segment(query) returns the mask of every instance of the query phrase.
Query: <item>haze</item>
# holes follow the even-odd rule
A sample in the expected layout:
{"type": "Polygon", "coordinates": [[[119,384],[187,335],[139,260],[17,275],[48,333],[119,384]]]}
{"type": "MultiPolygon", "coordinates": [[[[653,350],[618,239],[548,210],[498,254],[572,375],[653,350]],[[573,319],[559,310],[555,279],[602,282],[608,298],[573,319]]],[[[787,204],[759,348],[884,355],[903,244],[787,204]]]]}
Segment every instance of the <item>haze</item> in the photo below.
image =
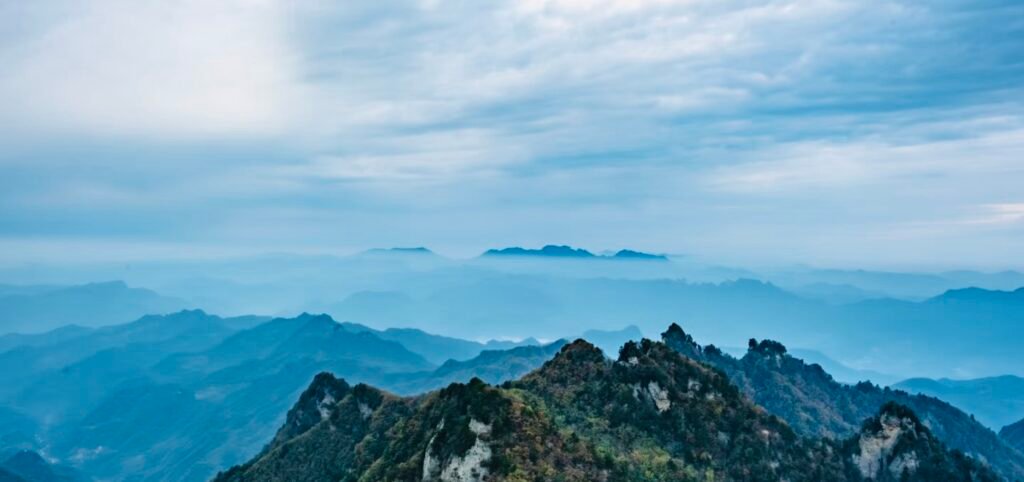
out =
{"type": "Polygon", "coordinates": [[[346,0],[0,0],[0,482],[354,480],[492,481],[553,480],[1021,481],[1024,477],[1024,6],[1021,0],[346,0]]]}

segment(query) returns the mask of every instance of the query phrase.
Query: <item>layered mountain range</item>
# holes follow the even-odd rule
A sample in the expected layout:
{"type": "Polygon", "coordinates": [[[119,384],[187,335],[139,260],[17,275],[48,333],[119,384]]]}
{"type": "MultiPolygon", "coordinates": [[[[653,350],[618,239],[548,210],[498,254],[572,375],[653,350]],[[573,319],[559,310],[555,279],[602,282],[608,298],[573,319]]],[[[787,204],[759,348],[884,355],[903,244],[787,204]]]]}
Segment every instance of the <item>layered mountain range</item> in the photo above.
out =
{"type": "MultiPolygon", "coordinates": [[[[339,323],[325,315],[306,314],[292,318],[239,317],[226,319],[195,310],[160,316],[147,316],[131,323],[101,328],[68,328],[35,335],[6,336],[0,354],[0,455],[34,450],[59,466],[70,466],[87,478],[146,480],[203,480],[224,469],[261,454],[295,434],[274,432],[286,419],[286,413],[317,373],[330,372],[352,389],[376,391],[409,405],[441,389],[476,378],[490,389],[525,376],[517,384],[537,375],[531,372],[571,346],[592,346],[558,340],[544,345],[535,340],[479,342],[435,335],[413,329],[379,330],[353,323],[339,323]]],[[[908,408],[932,438],[1008,480],[1022,479],[1022,454],[1012,446],[1013,430],[1001,438],[963,412],[936,398],[878,387],[867,382],[851,386],[834,381],[820,366],[810,365],[790,355],[779,342],[753,341],[743,357],[732,357],[713,346],[701,346],[674,324],[663,335],[663,342],[634,347],[648,354],[668,349],[713,372],[745,401],[777,419],[794,437],[837,449],[861,433],[864,420],[878,416],[886,403],[908,408]]],[[[617,353],[626,341],[642,338],[636,327],[613,331],[589,330],[581,335],[608,353],[617,353]]],[[[700,465],[679,454],[668,457],[686,473],[709,469],[723,475],[718,465],[700,465]]],[[[591,392],[586,399],[612,407],[623,400],[598,398],[591,392]]],[[[344,399],[349,391],[328,390],[335,402],[344,399]]],[[[613,460],[622,449],[634,453],[636,447],[623,445],[609,453],[613,460]]],[[[647,384],[637,395],[661,396],[647,384]]],[[[321,420],[306,415],[300,425],[316,425],[321,420]]],[[[610,442],[613,434],[591,435],[610,442]]],[[[560,424],[556,431],[561,436],[568,429],[560,424]]],[[[627,475],[639,469],[621,466],[627,475]]]]}
{"type": "MultiPolygon", "coordinates": [[[[751,337],[782,339],[794,347],[813,348],[871,375],[874,381],[897,381],[913,376],[974,378],[1024,374],[1024,356],[1015,343],[1024,315],[1024,291],[963,288],[968,283],[1004,287],[1021,277],[1014,273],[949,273],[935,275],[814,270],[766,275],[729,269],[713,277],[678,256],[663,262],[642,262],[629,257],[587,258],[527,255],[491,256],[456,261],[421,250],[383,250],[342,258],[320,257],[265,258],[176,268],[136,266],[124,274],[137,281],[64,286],[0,286],[0,332],[38,333],[64,325],[68,337],[87,327],[128,322],[145,314],[169,313],[187,307],[200,306],[228,314],[320,312],[377,327],[409,327],[462,339],[538,337],[551,340],[578,333],[579,327],[614,329],[633,324],[649,333],[656,333],[676,320],[704,339],[723,342],[751,337]],[[893,289],[920,283],[915,296],[898,297],[893,289]]],[[[27,342],[24,335],[0,336],[0,350],[27,342]]],[[[444,359],[427,359],[437,365],[444,359]]]]}
{"type": "Polygon", "coordinates": [[[615,362],[581,339],[563,347],[556,357],[520,380],[493,386],[476,379],[421,396],[402,398],[363,384],[353,386],[328,374],[319,374],[301,396],[272,442],[255,459],[220,474],[216,481],[422,480],[427,481],[539,480],[620,481],[757,480],[995,481],[999,477],[982,463],[943,446],[910,408],[887,402],[852,435],[843,439],[802,437],[783,421],[754,404],[722,373],[659,342],[626,343],[615,362]]]}
{"type": "Polygon", "coordinates": [[[14,347],[0,351],[0,450],[32,450],[69,463],[90,476],[105,479],[172,480],[206,480],[222,467],[243,461],[258,451],[273,434],[293,399],[316,373],[327,369],[351,380],[370,382],[402,394],[420,393],[477,376],[496,383],[523,375],[552,357],[565,342],[559,341],[543,345],[535,340],[476,342],[432,335],[416,330],[374,330],[361,325],[336,322],[326,315],[304,315],[293,318],[221,318],[194,309],[164,316],[148,316],[131,323],[96,329],[67,330],[17,337],[14,347]]]}
{"type": "Polygon", "coordinates": [[[188,307],[188,303],[182,299],[161,295],[151,290],[128,287],[122,280],[71,286],[36,285],[32,286],[0,285],[0,333],[15,332],[39,332],[70,325],[102,326],[129,322],[147,314],[169,313],[188,307]]]}
{"type": "Polygon", "coordinates": [[[1011,375],[963,380],[918,378],[906,379],[892,386],[908,392],[925,394],[947,401],[973,415],[981,422],[990,428],[997,429],[1018,421],[1024,413],[1024,378],[1011,375]]]}

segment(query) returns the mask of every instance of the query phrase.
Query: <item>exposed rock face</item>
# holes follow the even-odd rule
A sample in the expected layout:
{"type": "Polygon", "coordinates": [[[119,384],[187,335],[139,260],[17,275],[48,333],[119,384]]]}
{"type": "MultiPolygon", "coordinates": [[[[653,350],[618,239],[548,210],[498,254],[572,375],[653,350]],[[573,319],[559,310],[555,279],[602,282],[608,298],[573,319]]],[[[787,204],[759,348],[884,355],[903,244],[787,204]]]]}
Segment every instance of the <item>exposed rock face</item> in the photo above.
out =
{"type": "Polygon", "coordinates": [[[326,419],[330,416],[331,412],[331,408],[336,400],[333,393],[324,393],[321,398],[317,401],[316,405],[317,409],[320,414],[322,420],[326,419]]]}
{"type": "Polygon", "coordinates": [[[639,400],[642,396],[651,401],[660,414],[666,411],[671,407],[671,402],[667,391],[661,388],[657,381],[649,381],[645,387],[638,383],[634,384],[633,389],[634,397],[639,400]]]}
{"type": "Polygon", "coordinates": [[[440,464],[436,457],[434,456],[433,451],[434,442],[436,441],[440,431],[444,429],[444,420],[442,419],[435,429],[435,433],[429,440],[426,448],[424,452],[423,468],[422,473],[422,480],[426,481],[431,480],[438,476],[440,472],[440,464]]]}
{"type": "Polygon", "coordinates": [[[880,469],[887,468],[893,477],[899,477],[905,469],[912,473],[916,470],[917,464],[916,454],[912,452],[902,454],[898,457],[892,457],[893,449],[902,436],[915,437],[913,422],[909,417],[902,417],[889,413],[883,413],[879,419],[880,429],[875,431],[866,431],[859,436],[859,452],[853,456],[853,460],[863,477],[869,479],[878,478],[880,469]]]}
{"type": "MultiPolygon", "coordinates": [[[[1024,480],[1024,455],[964,412],[938,399],[879,387],[869,382],[862,382],[852,386],[838,383],[817,364],[808,364],[788,354],[785,346],[773,340],[749,340],[747,354],[738,360],[711,345],[702,348],[677,325],[673,325],[661,335],[665,344],[686,357],[708,364],[725,373],[729,380],[755,402],[785,421],[801,436],[844,439],[858,435],[864,420],[874,416],[889,401],[911,408],[940,442],[994,467],[1007,480],[1024,480]]],[[[907,468],[912,467],[912,461],[906,460],[907,468]]]]}
{"type": "Polygon", "coordinates": [[[365,419],[369,418],[372,415],[373,411],[366,403],[359,402],[357,405],[360,413],[363,417],[365,419]]]}
{"type": "Polygon", "coordinates": [[[557,356],[520,380],[493,387],[477,379],[419,397],[398,398],[359,384],[338,400],[327,419],[251,461],[218,476],[218,482],[269,481],[369,481],[486,482],[535,480],[654,482],[703,480],[815,482],[825,480],[840,482],[940,481],[996,481],[992,472],[968,458],[947,452],[906,407],[891,407],[866,423],[863,432],[844,441],[798,437],[785,423],[751,403],[722,373],[681,355],[659,342],[627,343],[614,363],[590,343],[579,340],[563,347],[557,356]]]}
{"type": "MultiPolygon", "coordinates": [[[[435,449],[438,434],[433,435],[427,444],[424,456],[422,481],[427,482],[435,481],[444,482],[482,482],[487,476],[489,471],[485,464],[490,461],[493,452],[485,439],[490,435],[492,428],[490,424],[486,424],[470,417],[467,429],[475,436],[474,444],[463,454],[451,456],[449,460],[442,466],[443,462],[435,449]]],[[[438,433],[444,429],[444,421],[437,426],[438,433]]]]}
{"type": "Polygon", "coordinates": [[[343,380],[339,380],[329,373],[321,373],[315,376],[311,384],[300,396],[299,400],[287,414],[285,423],[278,432],[268,449],[303,433],[322,421],[330,418],[337,401],[343,398],[352,388],[343,380]]]}
{"type": "Polygon", "coordinates": [[[441,472],[440,477],[440,482],[481,482],[488,476],[488,469],[483,465],[491,460],[492,450],[482,438],[491,433],[491,426],[470,418],[469,427],[470,431],[476,436],[475,442],[466,453],[460,456],[453,456],[441,472]]]}
{"type": "Polygon", "coordinates": [[[879,481],[928,481],[951,480],[990,481],[1000,480],[997,475],[958,451],[948,451],[931,433],[909,408],[892,402],[883,406],[878,415],[866,421],[858,437],[848,443],[847,450],[852,452],[850,459],[859,476],[864,480],[879,481]]]}

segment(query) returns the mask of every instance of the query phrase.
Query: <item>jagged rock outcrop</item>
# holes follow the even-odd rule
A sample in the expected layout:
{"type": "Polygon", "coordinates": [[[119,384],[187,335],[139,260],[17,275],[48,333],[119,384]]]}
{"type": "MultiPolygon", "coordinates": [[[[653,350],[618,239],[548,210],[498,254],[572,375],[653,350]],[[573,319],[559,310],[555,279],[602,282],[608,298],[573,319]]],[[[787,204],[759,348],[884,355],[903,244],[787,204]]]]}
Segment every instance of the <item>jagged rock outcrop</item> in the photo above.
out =
{"type": "MultiPolygon", "coordinates": [[[[893,466],[909,480],[987,481],[996,478],[992,472],[968,458],[947,452],[915,418],[904,417],[898,408],[890,408],[865,425],[865,432],[843,442],[800,437],[781,420],[753,404],[720,372],[652,340],[626,343],[615,362],[584,340],[565,345],[554,358],[520,380],[493,387],[477,379],[417,397],[399,398],[360,384],[345,392],[318,423],[287,440],[275,443],[254,460],[219,475],[217,481],[435,481],[446,482],[550,480],[583,481],[686,481],[690,480],[839,481],[881,480],[893,466]],[[865,478],[862,466],[875,470],[865,478]],[[940,473],[943,479],[921,478],[940,473]],[[884,428],[896,423],[897,432],[884,428]]],[[[342,386],[324,374],[305,392],[293,412],[312,414],[330,386],[342,386]]]]}
{"type": "Polygon", "coordinates": [[[320,422],[329,418],[336,406],[336,402],[340,400],[351,391],[351,387],[343,380],[339,380],[329,373],[323,372],[316,375],[310,385],[300,396],[299,400],[287,413],[285,424],[281,427],[268,447],[270,449],[304,433],[320,422]]]}
{"type": "Polygon", "coordinates": [[[847,451],[852,452],[851,459],[859,475],[866,480],[883,481],[903,481],[914,480],[929,481],[952,480],[997,481],[998,477],[958,451],[949,452],[930,432],[910,409],[892,401],[883,406],[879,414],[866,421],[859,435],[847,442],[847,451]]]}
{"type": "Polygon", "coordinates": [[[747,355],[737,359],[710,345],[702,348],[676,324],[661,335],[664,342],[681,354],[719,369],[750,398],[769,412],[780,417],[801,435],[839,439],[851,437],[859,431],[862,421],[875,414],[890,401],[909,407],[941,442],[991,466],[1007,480],[1024,480],[1024,454],[1006,444],[994,433],[957,408],[936,398],[883,388],[865,381],[853,386],[838,383],[817,364],[808,364],[788,354],[785,345],[773,340],[749,340],[747,355]]]}

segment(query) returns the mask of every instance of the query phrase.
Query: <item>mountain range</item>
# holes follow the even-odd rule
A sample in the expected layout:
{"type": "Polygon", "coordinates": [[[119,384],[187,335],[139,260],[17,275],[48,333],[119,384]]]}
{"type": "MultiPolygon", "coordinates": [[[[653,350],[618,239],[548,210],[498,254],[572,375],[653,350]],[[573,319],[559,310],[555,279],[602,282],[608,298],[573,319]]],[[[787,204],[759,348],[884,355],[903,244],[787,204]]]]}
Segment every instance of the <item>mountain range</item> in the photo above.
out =
{"type": "Polygon", "coordinates": [[[513,348],[518,346],[541,345],[539,341],[533,338],[528,338],[517,341],[489,340],[483,343],[464,339],[431,334],[418,329],[406,328],[388,328],[384,330],[377,330],[357,323],[343,322],[345,329],[352,332],[369,332],[382,339],[396,342],[423,356],[432,363],[441,364],[450,360],[465,360],[476,356],[485,350],[499,350],[513,348]]]}
{"type": "Polygon", "coordinates": [[[518,247],[512,247],[488,250],[481,256],[488,257],[498,257],[502,256],[515,257],[521,256],[534,257],[565,258],[600,259],[639,260],[645,260],[668,261],[667,257],[663,255],[646,253],[627,249],[623,249],[609,255],[599,255],[587,250],[563,245],[546,245],[539,249],[534,249],[518,247]]]}
{"type": "Polygon", "coordinates": [[[206,480],[219,469],[251,457],[268,441],[291,401],[314,374],[328,369],[352,380],[372,382],[398,393],[420,393],[479,376],[496,383],[523,375],[549,359],[565,342],[543,345],[536,341],[479,343],[427,334],[416,330],[376,330],[350,323],[337,323],[328,316],[306,314],[292,318],[222,318],[195,310],[160,316],[148,316],[131,323],[95,329],[76,330],[73,337],[64,330],[16,338],[26,343],[0,353],[0,448],[37,451],[69,463],[89,476],[104,479],[171,480],[206,480]],[[440,365],[430,362],[453,345],[468,348],[440,365]],[[395,340],[407,341],[412,349],[395,340]]]}
{"type": "Polygon", "coordinates": [[[462,337],[493,336],[498,326],[505,335],[556,338],[570,332],[571,326],[585,323],[600,329],[632,324],[649,333],[680,319],[704,339],[727,342],[751,336],[784,338],[797,347],[811,347],[866,371],[874,371],[893,381],[915,376],[943,377],[955,373],[964,378],[1012,374],[1024,377],[1024,354],[1012,343],[1024,318],[1021,301],[1024,291],[954,290],[919,302],[885,298],[838,305],[800,296],[768,283],[747,279],[711,284],[673,280],[567,277],[555,280],[534,274],[454,276],[399,291],[353,293],[339,303],[326,303],[319,309],[341,319],[360,319],[379,326],[410,325],[430,331],[438,327],[462,337]]]}
{"type": "MultiPolygon", "coordinates": [[[[97,479],[200,480],[260,453],[285,419],[288,408],[317,373],[328,371],[352,384],[366,383],[400,396],[415,396],[475,378],[493,385],[525,377],[565,348],[567,341],[476,342],[409,329],[380,330],[353,323],[338,323],[328,316],[306,314],[290,318],[242,317],[224,318],[193,310],[158,316],[146,316],[127,324],[98,328],[67,328],[39,334],[3,337],[7,346],[0,355],[0,449],[34,451],[97,479]]],[[[1001,438],[958,408],[936,398],[867,384],[839,384],[820,367],[792,357],[781,343],[764,340],[750,343],[745,354],[736,358],[711,345],[700,346],[676,324],[662,335],[664,345],[722,374],[739,395],[779,418],[798,438],[843,441],[858,435],[864,421],[876,415],[889,402],[910,409],[936,440],[981,461],[1009,480],[1023,478],[1024,456],[1011,446],[1013,430],[1001,438]]],[[[616,353],[625,342],[643,337],[636,326],[618,330],[589,330],[579,335],[593,340],[608,353],[616,353]]]]}
{"type": "Polygon", "coordinates": [[[1010,375],[964,380],[913,378],[898,383],[892,386],[908,392],[925,394],[947,401],[975,417],[983,424],[995,430],[1019,420],[1024,412],[1024,378],[1010,375]]]}
{"type": "Polygon", "coordinates": [[[125,278],[134,291],[145,285],[160,297],[184,301],[172,310],[157,306],[121,318],[124,323],[145,313],[161,313],[192,305],[228,315],[263,313],[287,317],[303,312],[318,312],[376,327],[408,327],[456,338],[477,340],[538,338],[554,341],[583,327],[609,330],[632,324],[651,334],[672,322],[681,322],[704,340],[729,347],[750,336],[785,339],[791,347],[813,349],[857,370],[879,374],[872,381],[889,382],[914,377],[978,378],[1010,374],[1024,377],[1022,353],[1013,344],[1024,313],[1015,283],[1024,279],[1018,272],[894,273],[806,268],[753,270],[709,265],[685,256],[673,256],[665,261],[648,263],[614,259],[547,256],[484,256],[457,260],[417,248],[380,250],[341,257],[280,255],[210,261],[103,267],[23,270],[0,267],[0,280],[21,279],[41,285],[3,286],[0,299],[39,297],[56,290],[89,293],[89,302],[76,302],[78,312],[57,319],[48,313],[59,301],[19,305],[25,310],[0,333],[17,324],[19,332],[38,333],[65,323],[93,326],[110,323],[106,308],[121,305],[113,290],[86,289],[89,285],[59,286],[52,283],[81,279],[90,273],[109,279],[125,278]]]}
{"type": "Polygon", "coordinates": [[[101,326],[128,322],[147,314],[167,313],[187,308],[189,303],[181,299],[161,295],[151,290],[128,287],[122,280],[73,286],[0,286],[0,333],[16,332],[37,333],[68,325],[101,326]]]}
{"type": "Polygon", "coordinates": [[[884,404],[852,437],[840,440],[799,437],[784,422],[753,405],[721,372],[686,357],[658,342],[626,343],[615,362],[584,340],[565,345],[556,357],[520,380],[493,386],[476,379],[418,397],[402,398],[363,384],[353,386],[328,374],[320,374],[301,396],[274,439],[255,459],[218,475],[216,482],[280,480],[303,481],[335,480],[514,481],[525,480],[608,481],[767,480],[987,481],[999,478],[981,463],[944,447],[910,409],[893,403],[884,404]]]}
{"type": "Polygon", "coordinates": [[[992,431],[964,412],[944,401],[924,395],[915,395],[866,382],[850,385],[838,383],[818,365],[806,363],[789,355],[784,344],[770,340],[749,340],[747,353],[741,358],[736,358],[711,345],[701,346],[677,324],[673,324],[661,335],[664,343],[686,357],[704,362],[720,370],[753,401],[784,420],[798,433],[807,436],[838,438],[849,437],[859,429],[863,421],[886,403],[895,403],[909,408],[927,423],[932,433],[946,445],[989,463],[1008,480],[1024,479],[1024,454],[1008,445],[992,431]]]}

